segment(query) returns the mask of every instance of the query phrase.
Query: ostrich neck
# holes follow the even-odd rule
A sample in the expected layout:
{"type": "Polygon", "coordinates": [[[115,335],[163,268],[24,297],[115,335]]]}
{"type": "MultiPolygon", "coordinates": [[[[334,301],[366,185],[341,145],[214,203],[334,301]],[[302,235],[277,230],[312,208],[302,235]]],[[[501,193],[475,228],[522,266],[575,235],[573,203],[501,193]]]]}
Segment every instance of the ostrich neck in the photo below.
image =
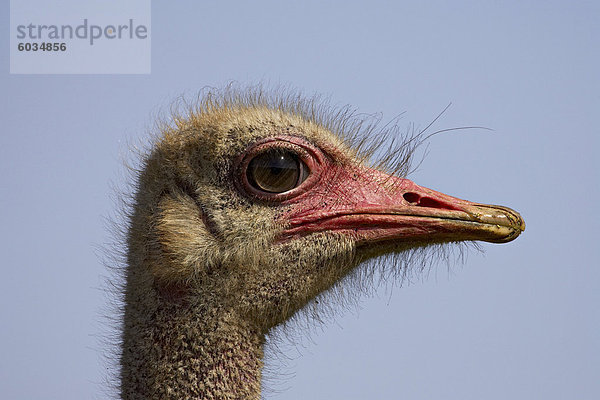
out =
{"type": "Polygon", "coordinates": [[[121,394],[123,399],[259,399],[263,351],[264,335],[230,311],[217,307],[208,307],[203,302],[192,300],[166,300],[154,290],[148,288],[152,294],[138,289],[135,294],[127,290],[121,365],[121,394]]]}

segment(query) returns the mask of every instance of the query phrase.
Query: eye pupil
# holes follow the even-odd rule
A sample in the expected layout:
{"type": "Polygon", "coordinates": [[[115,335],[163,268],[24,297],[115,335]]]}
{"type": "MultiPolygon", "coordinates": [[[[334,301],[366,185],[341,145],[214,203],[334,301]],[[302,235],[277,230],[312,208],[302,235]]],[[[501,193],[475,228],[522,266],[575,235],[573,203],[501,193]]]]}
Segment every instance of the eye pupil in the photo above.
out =
{"type": "Polygon", "coordinates": [[[274,193],[282,193],[290,190],[298,186],[306,177],[306,166],[302,162],[297,155],[289,151],[275,150],[270,150],[256,156],[248,165],[247,172],[248,182],[257,189],[265,192],[274,193]]]}

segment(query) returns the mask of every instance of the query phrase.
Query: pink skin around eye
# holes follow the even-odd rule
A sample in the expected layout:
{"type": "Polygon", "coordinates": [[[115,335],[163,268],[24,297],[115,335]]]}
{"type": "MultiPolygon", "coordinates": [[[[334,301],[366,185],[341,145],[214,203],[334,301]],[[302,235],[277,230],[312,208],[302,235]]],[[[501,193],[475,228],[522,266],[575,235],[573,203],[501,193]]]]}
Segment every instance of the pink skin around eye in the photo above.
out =
{"type": "Polygon", "coordinates": [[[325,155],[317,148],[304,140],[293,136],[279,136],[265,139],[254,144],[252,148],[242,155],[237,161],[238,187],[255,199],[271,203],[282,203],[289,199],[297,197],[306,192],[321,179],[322,166],[326,163],[325,155]],[[249,183],[246,171],[250,162],[256,155],[270,149],[286,149],[298,155],[308,169],[308,176],[298,187],[283,193],[270,193],[259,190],[249,183]]]}

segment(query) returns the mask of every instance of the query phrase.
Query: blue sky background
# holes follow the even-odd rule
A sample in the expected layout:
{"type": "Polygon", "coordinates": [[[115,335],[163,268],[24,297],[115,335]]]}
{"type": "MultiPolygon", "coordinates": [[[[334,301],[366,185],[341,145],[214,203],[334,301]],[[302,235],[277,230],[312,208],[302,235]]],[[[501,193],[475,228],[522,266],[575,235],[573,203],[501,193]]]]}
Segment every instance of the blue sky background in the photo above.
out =
{"type": "MultiPolygon", "coordinates": [[[[474,201],[507,205],[523,213],[528,230],[515,242],[504,245],[482,244],[485,253],[470,252],[465,263],[448,270],[443,265],[405,287],[379,291],[380,296],[362,300],[360,311],[347,313],[303,341],[284,370],[286,379],[276,378],[269,399],[362,399],[366,398],[449,399],[600,399],[600,279],[598,235],[600,74],[600,4],[594,1],[463,2],[416,4],[389,1],[217,2],[154,2],[152,10],[152,73],[148,75],[9,75],[8,38],[0,42],[4,71],[0,76],[0,169],[0,249],[2,253],[0,288],[0,396],[4,399],[104,399],[98,334],[103,330],[105,297],[99,288],[106,273],[95,248],[111,240],[103,219],[115,210],[111,186],[123,182],[122,154],[127,152],[127,142],[145,138],[156,116],[182,94],[193,96],[200,88],[237,81],[243,84],[269,81],[329,95],[335,104],[350,104],[367,113],[383,112],[384,122],[405,111],[402,121],[424,127],[449,103],[453,104],[436,125],[439,129],[469,125],[485,126],[495,130],[454,132],[433,137],[426,160],[411,178],[421,185],[474,201]]],[[[7,35],[9,20],[7,3],[0,20],[7,35]]]]}

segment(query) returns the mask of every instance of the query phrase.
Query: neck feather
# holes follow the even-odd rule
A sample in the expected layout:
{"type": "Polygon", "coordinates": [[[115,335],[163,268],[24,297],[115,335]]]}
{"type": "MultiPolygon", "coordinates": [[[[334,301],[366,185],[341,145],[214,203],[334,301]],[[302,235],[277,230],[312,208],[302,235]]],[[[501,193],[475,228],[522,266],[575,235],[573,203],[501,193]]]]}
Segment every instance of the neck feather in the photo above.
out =
{"type": "Polygon", "coordinates": [[[138,284],[136,290],[127,287],[121,366],[121,395],[123,399],[259,399],[263,353],[264,334],[231,311],[219,306],[208,306],[198,298],[178,296],[174,298],[165,297],[152,288],[140,289],[138,284]]]}

